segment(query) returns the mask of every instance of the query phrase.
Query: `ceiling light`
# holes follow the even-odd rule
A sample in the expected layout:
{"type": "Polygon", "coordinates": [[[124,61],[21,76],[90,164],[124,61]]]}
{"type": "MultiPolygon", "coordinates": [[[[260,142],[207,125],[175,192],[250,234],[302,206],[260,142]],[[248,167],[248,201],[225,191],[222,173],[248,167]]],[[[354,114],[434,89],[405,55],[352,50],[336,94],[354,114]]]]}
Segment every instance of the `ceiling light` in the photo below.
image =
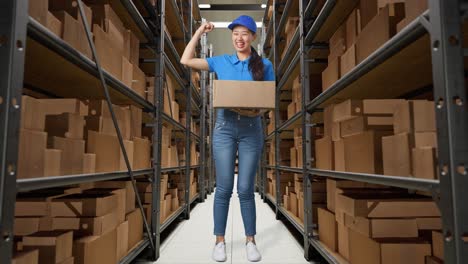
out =
{"type": "Polygon", "coordinates": [[[211,7],[211,5],[209,4],[199,4],[199,8],[206,9],[212,8],[211,7]]]}
{"type": "Polygon", "coordinates": [[[266,8],[266,4],[261,4],[261,8],[266,8]]]}

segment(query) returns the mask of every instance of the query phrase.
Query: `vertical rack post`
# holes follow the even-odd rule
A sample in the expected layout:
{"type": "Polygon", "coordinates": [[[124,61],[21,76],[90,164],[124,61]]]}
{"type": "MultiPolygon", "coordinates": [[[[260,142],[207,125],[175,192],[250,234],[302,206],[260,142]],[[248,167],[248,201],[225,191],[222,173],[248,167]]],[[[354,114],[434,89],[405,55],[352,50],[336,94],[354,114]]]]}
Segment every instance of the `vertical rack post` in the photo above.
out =
{"type": "Polygon", "coordinates": [[[299,24],[300,36],[300,77],[302,93],[302,125],[302,141],[303,153],[302,157],[303,163],[303,183],[304,197],[303,201],[304,215],[304,231],[303,235],[304,241],[304,257],[308,260],[310,260],[311,245],[310,244],[309,239],[313,234],[313,220],[312,179],[313,176],[309,177],[308,170],[311,169],[312,144],[311,129],[309,125],[311,121],[311,114],[306,111],[306,107],[311,100],[310,89],[309,66],[307,48],[305,44],[306,26],[305,20],[306,16],[305,12],[308,1],[300,0],[299,7],[300,20],[299,24]]]}
{"type": "Polygon", "coordinates": [[[156,47],[155,79],[155,90],[154,94],[155,110],[154,116],[155,124],[153,128],[153,160],[152,191],[152,214],[151,221],[152,233],[155,243],[155,250],[152,255],[153,259],[156,260],[160,257],[160,229],[161,225],[160,220],[160,207],[161,173],[162,173],[161,166],[162,148],[161,144],[163,115],[164,95],[164,70],[165,64],[164,57],[165,33],[164,29],[165,21],[165,0],[160,0],[157,5],[158,6],[157,13],[159,16],[159,26],[155,41],[156,47]]]}
{"type": "Polygon", "coordinates": [[[25,54],[28,3],[27,0],[6,0],[0,4],[0,52],[0,72],[2,76],[0,80],[0,120],[1,124],[0,135],[1,162],[0,183],[0,263],[10,263],[12,258],[14,231],[14,216],[16,196],[16,183],[18,152],[20,120],[21,111],[20,110],[23,81],[25,54]]]}
{"type": "Polygon", "coordinates": [[[468,263],[468,244],[466,240],[468,236],[468,208],[466,204],[468,197],[466,190],[468,183],[467,171],[468,163],[468,128],[467,91],[465,87],[464,70],[464,57],[462,27],[464,20],[460,9],[462,1],[454,0],[429,0],[430,13],[432,62],[434,86],[434,96],[436,107],[436,114],[439,148],[440,192],[440,209],[442,214],[444,243],[444,262],[449,263],[468,263]]]}
{"type": "MultiPolygon", "coordinates": [[[[276,194],[275,208],[276,218],[278,221],[280,218],[280,213],[279,208],[281,199],[280,194],[280,173],[279,169],[280,163],[280,140],[281,142],[280,135],[280,131],[278,130],[280,119],[280,97],[281,93],[277,86],[276,90],[275,105],[275,167],[275,171],[276,187],[274,191],[276,194]]],[[[276,31],[278,24],[276,20],[277,11],[276,4],[277,6],[276,0],[273,0],[273,5],[274,9],[272,17],[273,21],[272,25],[273,27],[273,44],[271,48],[273,53],[273,63],[275,68],[280,64],[276,55],[276,44],[279,43],[277,38],[276,31]]],[[[278,81],[278,76],[275,77],[276,81],[278,81]]]]}
{"type": "MultiPolygon", "coordinates": [[[[190,219],[190,210],[191,204],[190,198],[192,194],[190,194],[190,188],[191,184],[190,180],[191,170],[191,135],[190,131],[192,116],[191,106],[192,92],[191,69],[187,68],[185,75],[187,79],[187,83],[185,88],[186,104],[186,118],[185,131],[186,146],[185,150],[186,154],[185,170],[186,180],[186,189],[185,196],[186,204],[185,219],[190,219]]],[[[192,0],[188,1],[190,13],[189,11],[189,19],[188,17],[189,25],[187,31],[183,30],[185,40],[190,39],[192,32],[192,10],[191,12],[192,4],[192,0]]],[[[201,189],[200,181],[201,175],[199,175],[199,188],[201,189]]],[[[183,13],[183,7],[182,10],[183,13]]]]}
{"type": "MultiPolygon", "coordinates": [[[[210,192],[214,192],[215,180],[215,165],[213,153],[213,146],[212,141],[214,124],[215,120],[215,113],[212,102],[213,102],[213,90],[214,72],[210,72],[212,73],[209,73],[209,97],[210,95],[209,104],[209,134],[210,138],[209,142],[210,162],[210,192]]],[[[213,46],[211,43],[209,46],[209,57],[213,57],[213,46]]]]}
{"type": "MultiPolygon", "coordinates": [[[[206,150],[207,148],[206,143],[206,122],[207,102],[206,85],[207,75],[207,71],[201,71],[201,89],[201,93],[202,105],[200,111],[201,112],[200,119],[200,155],[201,159],[200,160],[200,175],[203,175],[203,187],[200,193],[200,201],[203,201],[205,198],[205,193],[208,186],[205,186],[205,177],[207,169],[206,166],[207,166],[206,157],[207,159],[206,150]]],[[[202,35],[200,42],[201,44],[201,58],[206,60],[207,54],[207,38],[206,33],[202,35]]],[[[205,22],[205,19],[202,19],[202,22],[205,22]]]]}

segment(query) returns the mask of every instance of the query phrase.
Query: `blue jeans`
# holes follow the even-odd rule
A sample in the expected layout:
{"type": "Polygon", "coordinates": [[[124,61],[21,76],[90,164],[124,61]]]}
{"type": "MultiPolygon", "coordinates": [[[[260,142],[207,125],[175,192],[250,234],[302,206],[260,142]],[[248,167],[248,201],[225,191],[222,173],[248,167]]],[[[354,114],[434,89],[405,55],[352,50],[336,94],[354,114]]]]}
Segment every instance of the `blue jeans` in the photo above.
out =
{"type": "Polygon", "coordinates": [[[224,236],[225,232],[230,200],[233,190],[236,155],[238,151],[239,170],[238,174],[237,189],[240,202],[242,217],[246,236],[254,236],[256,233],[256,210],[254,196],[254,191],[256,170],[260,159],[264,143],[264,134],[260,117],[247,117],[228,110],[218,110],[217,118],[213,133],[213,146],[216,174],[216,188],[214,206],[214,235],[220,236],[224,236]]]}

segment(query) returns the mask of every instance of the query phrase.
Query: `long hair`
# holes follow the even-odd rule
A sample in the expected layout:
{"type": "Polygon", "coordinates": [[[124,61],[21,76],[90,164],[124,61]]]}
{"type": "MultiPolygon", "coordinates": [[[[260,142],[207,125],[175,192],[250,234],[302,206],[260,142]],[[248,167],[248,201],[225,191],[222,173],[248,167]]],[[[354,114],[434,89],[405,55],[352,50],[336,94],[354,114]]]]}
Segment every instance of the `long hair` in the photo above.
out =
{"type": "Polygon", "coordinates": [[[257,81],[263,81],[264,79],[264,66],[262,58],[258,55],[257,51],[251,46],[251,57],[249,61],[249,69],[251,72],[254,80],[257,81]]]}

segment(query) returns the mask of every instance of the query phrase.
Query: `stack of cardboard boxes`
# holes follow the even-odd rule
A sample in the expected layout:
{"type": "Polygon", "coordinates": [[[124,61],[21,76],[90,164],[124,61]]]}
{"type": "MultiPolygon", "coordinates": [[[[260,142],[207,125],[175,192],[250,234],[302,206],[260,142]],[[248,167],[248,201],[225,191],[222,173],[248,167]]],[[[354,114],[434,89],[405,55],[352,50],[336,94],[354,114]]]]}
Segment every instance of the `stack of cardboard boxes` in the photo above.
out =
{"type": "MultiPolygon", "coordinates": [[[[176,101],[175,93],[176,89],[177,83],[174,78],[170,74],[166,74],[163,89],[164,104],[163,105],[163,112],[171,117],[178,122],[182,123],[185,127],[185,122],[180,122],[180,116],[179,105],[176,101]]],[[[145,87],[146,100],[154,104],[157,102],[154,102],[155,85],[156,77],[147,77],[146,80],[146,89],[145,87]]]]}
{"type": "MultiPolygon", "coordinates": [[[[92,30],[96,51],[102,66],[107,72],[136,92],[140,96],[145,97],[145,75],[139,67],[139,46],[140,40],[136,37],[134,33],[127,29],[109,4],[97,4],[92,1],[84,1],[90,5],[84,5],[85,12],[88,24],[92,30]]],[[[81,17],[79,13],[79,9],[75,2],[70,0],[40,0],[33,1],[29,8],[29,12],[31,16],[61,38],[71,46],[88,58],[92,59],[91,49],[88,43],[81,17]]]]}
{"type": "Polygon", "coordinates": [[[299,168],[303,167],[303,160],[302,131],[302,127],[296,127],[293,129],[294,137],[294,145],[295,146],[290,149],[290,166],[293,167],[299,167],[299,168]]]}
{"type": "Polygon", "coordinates": [[[299,76],[298,76],[294,79],[292,89],[292,102],[288,105],[287,114],[288,120],[298,112],[302,111],[302,87],[301,85],[299,76]]]}
{"type": "MultiPolygon", "coordinates": [[[[303,224],[304,220],[304,201],[303,178],[303,174],[292,174],[293,178],[289,179],[285,188],[283,196],[283,207],[290,212],[290,214],[298,218],[299,219],[299,223],[303,224]]],[[[325,181],[321,180],[316,180],[318,181],[313,181],[311,186],[313,195],[312,196],[312,210],[313,220],[315,224],[317,221],[317,209],[325,207],[326,197],[327,199],[325,181]]]]}
{"type": "Polygon", "coordinates": [[[348,100],[338,104],[326,107],[324,115],[325,121],[325,136],[315,141],[316,151],[316,167],[320,169],[342,171],[412,177],[433,179],[437,178],[436,168],[437,164],[437,141],[435,119],[435,107],[433,101],[421,100],[381,99],[367,99],[365,100],[348,100]]]}
{"type": "Polygon", "coordinates": [[[322,86],[323,92],[327,89],[343,76],[349,72],[397,33],[397,26],[399,30],[406,25],[427,9],[427,0],[396,1],[386,0],[381,1],[373,0],[361,0],[356,8],[351,12],[349,16],[333,35],[329,40],[330,53],[328,59],[328,67],[323,71],[322,76],[323,83],[322,86]]]}
{"type": "MultiPolygon", "coordinates": [[[[288,17],[288,19],[285,26],[285,30],[284,32],[286,36],[286,43],[284,46],[283,52],[282,52],[281,56],[281,60],[283,60],[286,53],[289,48],[290,44],[298,26],[300,21],[299,22],[299,17],[295,16],[293,17],[288,17]]],[[[297,7],[298,2],[294,1],[296,4],[295,6],[297,7]]],[[[296,10],[296,15],[297,13],[297,9],[296,10]]]]}
{"type": "Polygon", "coordinates": [[[430,197],[411,195],[404,191],[387,188],[378,188],[367,184],[348,181],[339,181],[329,180],[327,184],[327,191],[334,187],[334,193],[329,194],[335,198],[327,201],[328,209],[319,209],[318,219],[319,229],[319,239],[332,251],[337,252],[345,259],[352,263],[386,263],[391,259],[393,263],[404,263],[410,259],[412,263],[426,263],[425,258],[436,258],[441,256],[438,252],[443,243],[436,238],[440,233],[441,226],[440,211],[430,197]]]}
{"type": "MultiPolygon", "coordinates": [[[[18,178],[30,178],[48,176],[59,176],[64,175],[127,170],[107,105],[104,101],[89,101],[85,102],[74,99],[37,99],[27,96],[22,97],[22,112],[20,138],[18,178]]],[[[142,110],[133,106],[114,106],[114,108],[122,134],[132,169],[145,169],[150,167],[150,140],[141,137],[142,117],[142,110]]]]}
{"type": "Polygon", "coordinates": [[[26,263],[80,263],[84,264],[97,263],[116,263],[143,239],[143,228],[141,212],[135,208],[135,195],[130,181],[112,181],[92,184],[92,189],[80,188],[45,190],[29,193],[18,194],[15,210],[15,251],[19,252],[14,259],[18,261],[34,257],[32,253],[36,249],[37,260],[26,263]]]}
{"type": "MultiPolygon", "coordinates": [[[[294,145],[294,141],[285,139],[280,142],[280,146],[279,155],[280,155],[279,159],[279,165],[282,166],[289,166],[291,163],[291,149],[292,151],[294,145]]],[[[269,162],[270,166],[275,166],[276,159],[275,156],[275,146],[273,141],[270,145],[269,150],[268,156],[269,158],[269,162]]]]}

